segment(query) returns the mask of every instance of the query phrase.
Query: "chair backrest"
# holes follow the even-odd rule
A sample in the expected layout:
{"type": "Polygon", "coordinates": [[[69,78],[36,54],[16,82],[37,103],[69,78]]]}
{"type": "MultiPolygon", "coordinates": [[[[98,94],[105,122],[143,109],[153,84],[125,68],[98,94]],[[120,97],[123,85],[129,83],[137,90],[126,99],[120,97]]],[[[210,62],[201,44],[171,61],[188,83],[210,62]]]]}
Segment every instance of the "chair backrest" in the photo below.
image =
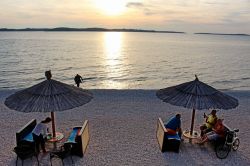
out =
{"type": "Polygon", "coordinates": [[[167,131],[161,118],[158,118],[157,125],[157,130],[156,134],[157,140],[159,144],[159,146],[162,152],[164,151],[164,139],[166,135],[167,131]]]}
{"type": "Polygon", "coordinates": [[[233,142],[234,135],[234,131],[225,124],[223,124],[225,128],[225,137],[226,135],[225,139],[226,137],[226,142],[230,144],[231,143],[233,142]]]}
{"type": "MultiPolygon", "coordinates": [[[[87,120],[85,120],[83,126],[79,127],[74,127],[73,130],[77,129],[77,133],[74,141],[70,141],[71,139],[71,138],[66,142],[71,143],[73,143],[72,154],[74,154],[78,156],[83,157],[83,156],[86,151],[87,147],[89,143],[90,138],[89,127],[89,121],[87,120]],[[81,130],[78,130],[79,129],[81,130]]],[[[73,138],[73,133],[71,133],[72,135],[70,137],[72,136],[73,138]]]]}
{"type": "Polygon", "coordinates": [[[226,137],[226,142],[229,143],[229,144],[233,142],[234,136],[234,131],[228,131],[226,137]]]}
{"type": "Polygon", "coordinates": [[[89,130],[89,121],[87,120],[86,119],[79,134],[81,138],[82,149],[82,153],[84,154],[87,148],[89,141],[90,137],[89,130]]]}
{"type": "Polygon", "coordinates": [[[30,121],[24,126],[19,130],[16,132],[16,144],[18,145],[21,140],[35,128],[36,124],[37,124],[36,119],[33,119],[30,121]]]}

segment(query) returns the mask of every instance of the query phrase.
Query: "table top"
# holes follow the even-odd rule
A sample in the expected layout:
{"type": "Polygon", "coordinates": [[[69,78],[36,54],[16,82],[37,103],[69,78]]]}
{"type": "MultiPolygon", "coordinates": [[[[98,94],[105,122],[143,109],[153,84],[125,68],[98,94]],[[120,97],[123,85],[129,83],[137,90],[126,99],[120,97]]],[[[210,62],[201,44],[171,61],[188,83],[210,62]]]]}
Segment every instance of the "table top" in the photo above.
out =
{"type": "Polygon", "coordinates": [[[199,132],[195,131],[194,130],[192,135],[190,134],[190,130],[185,130],[183,133],[184,136],[191,139],[196,139],[200,137],[200,136],[199,132]]]}
{"type": "Polygon", "coordinates": [[[64,137],[63,133],[57,132],[56,133],[56,137],[55,138],[51,137],[47,137],[47,141],[50,142],[56,142],[61,141],[64,137]]]}

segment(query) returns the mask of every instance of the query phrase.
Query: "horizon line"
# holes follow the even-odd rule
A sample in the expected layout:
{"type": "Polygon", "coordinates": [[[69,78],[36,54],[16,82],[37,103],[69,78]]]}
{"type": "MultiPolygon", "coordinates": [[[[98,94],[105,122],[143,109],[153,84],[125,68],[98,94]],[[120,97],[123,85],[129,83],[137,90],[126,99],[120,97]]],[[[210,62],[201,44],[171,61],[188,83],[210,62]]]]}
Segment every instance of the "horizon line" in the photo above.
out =
{"type": "MultiPolygon", "coordinates": [[[[183,31],[165,30],[157,30],[149,29],[151,30],[146,29],[134,28],[111,28],[95,27],[81,28],[63,27],[57,27],[53,28],[0,28],[0,31],[4,31],[8,32],[13,31],[36,31],[55,32],[64,32],[62,31],[68,32],[72,31],[73,32],[82,32],[86,31],[91,32],[140,32],[159,33],[177,33],[186,34],[188,33],[183,31]]],[[[204,35],[225,35],[244,36],[250,36],[250,34],[242,33],[225,33],[207,32],[191,32],[191,34],[204,35]]]]}

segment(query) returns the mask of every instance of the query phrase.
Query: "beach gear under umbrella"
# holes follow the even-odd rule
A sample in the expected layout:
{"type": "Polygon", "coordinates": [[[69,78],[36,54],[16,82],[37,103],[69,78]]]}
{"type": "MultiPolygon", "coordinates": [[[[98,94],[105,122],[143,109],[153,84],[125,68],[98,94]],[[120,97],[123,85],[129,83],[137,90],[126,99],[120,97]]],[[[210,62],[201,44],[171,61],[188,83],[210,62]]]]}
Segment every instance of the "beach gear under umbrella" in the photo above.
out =
{"type": "Polygon", "coordinates": [[[164,102],[165,102],[169,103],[173,105],[180,106],[193,109],[191,127],[190,134],[192,137],[193,131],[194,120],[195,114],[195,110],[210,109],[225,109],[225,110],[234,108],[238,106],[238,100],[226,94],[221,92],[206,84],[200,81],[199,80],[196,75],[196,79],[193,81],[188,82],[178,85],[159,90],[156,92],[156,96],[162,100],[164,102]]]}
{"type": "Polygon", "coordinates": [[[74,108],[85,104],[89,102],[93,98],[92,94],[88,91],[83,89],[68,85],[64,83],[51,79],[52,75],[51,75],[50,71],[45,71],[45,75],[48,79],[31,87],[20,91],[8,97],[5,101],[5,105],[11,109],[22,112],[51,112],[52,126],[52,130],[53,138],[56,138],[55,125],[54,116],[54,112],[58,111],[62,111],[74,108]]]}

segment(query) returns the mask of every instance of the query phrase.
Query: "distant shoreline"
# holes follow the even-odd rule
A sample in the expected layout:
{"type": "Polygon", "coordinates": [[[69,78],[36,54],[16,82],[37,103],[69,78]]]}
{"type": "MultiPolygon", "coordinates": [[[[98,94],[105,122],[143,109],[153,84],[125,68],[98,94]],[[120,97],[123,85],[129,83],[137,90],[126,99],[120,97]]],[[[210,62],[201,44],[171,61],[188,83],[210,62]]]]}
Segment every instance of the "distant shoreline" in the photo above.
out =
{"type": "MultiPolygon", "coordinates": [[[[154,33],[174,33],[183,34],[187,34],[186,32],[180,31],[162,31],[154,30],[136,29],[128,29],[124,28],[118,29],[98,28],[99,27],[89,28],[74,28],[62,27],[59,27],[55,28],[23,28],[19,29],[5,28],[0,28],[0,32],[135,32],[154,33]]],[[[199,32],[197,33],[192,33],[195,35],[212,35],[229,36],[250,36],[250,34],[236,33],[213,33],[199,32]]]]}
{"type": "Polygon", "coordinates": [[[237,36],[250,36],[249,34],[243,34],[239,33],[233,34],[219,33],[195,33],[193,34],[202,35],[224,35],[237,36]]]}
{"type": "Polygon", "coordinates": [[[153,30],[135,29],[116,29],[98,28],[74,28],[61,27],[57,28],[33,28],[15,29],[1,28],[0,31],[9,32],[16,31],[20,32],[27,31],[37,31],[54,32],[82,32],[80,31],[86,32],[84,31],[91,32],[141,32],[158,33],[180,33],[184,34],[186,32],[172,31],[159,31],[153,30]]]}

